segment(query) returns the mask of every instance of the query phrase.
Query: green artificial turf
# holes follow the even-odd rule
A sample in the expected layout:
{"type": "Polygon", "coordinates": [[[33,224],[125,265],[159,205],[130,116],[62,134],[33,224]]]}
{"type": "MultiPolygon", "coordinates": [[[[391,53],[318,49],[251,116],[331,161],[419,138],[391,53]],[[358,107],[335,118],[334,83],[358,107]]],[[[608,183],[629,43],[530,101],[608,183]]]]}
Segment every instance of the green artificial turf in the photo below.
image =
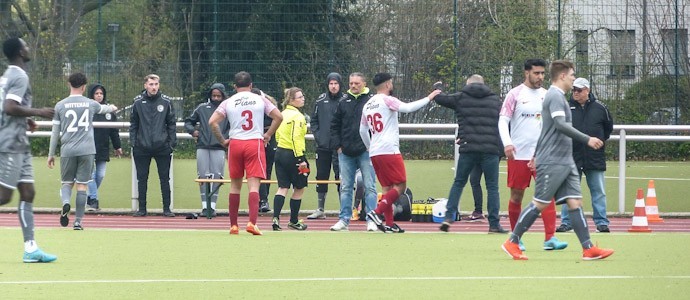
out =
{"type": "Polygon", "coordinates": [[[57,262],[46,264],[26,264],[21,262],[21,232],[15,228],[0,228],[0,285],[3,299],[241,299],[472,299],[505,297],[527,299],[664,299],[683,297],[690,292],[689,234],[667,233],[643,234],[593,234],[593,240],[617,251],[614,255],[602,261],[582,261],[576,236],[572,233],[560,234],[561,239],[571,243],[567,249],[560,251],[541,251],[542,233],[527,233],[524,238],[530,261],[514,261],[499,248],[507,235],[427,233],[388,234],[357,232],[268,232],[258,237],[241,232],[239,236],[229,236],[226,231],[168,230],[125,230],[91,229],[79,232],[67,229],[41,229],[36,233],[39,244],[44,250],[58,255],[57,262]]]}

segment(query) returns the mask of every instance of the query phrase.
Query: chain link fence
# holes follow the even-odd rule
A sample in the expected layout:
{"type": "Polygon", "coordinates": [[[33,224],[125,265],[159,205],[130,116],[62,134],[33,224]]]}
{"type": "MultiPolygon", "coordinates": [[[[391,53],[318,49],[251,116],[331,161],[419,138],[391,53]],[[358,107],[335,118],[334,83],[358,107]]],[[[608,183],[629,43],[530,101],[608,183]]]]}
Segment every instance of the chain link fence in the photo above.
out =
{"type": "MultiPolygon", "coordinates": [[[[244,70],[251,73],[257,86],[280,100],[284,87],[301,86],[307,97],[305,113],[310,114],[317,96],[326,91],[325,77],[330,72],[340,72],[347,82],[347,74],[360,71],[370,77],[383,70],[395,76],[395,95],[404,100],[415,100],[427,95],[433,82],[441,80],[447,83],[450,91],[459,91],[468,75],[482,74],[492,89],[502,96],[523,81],[522,65],[525,59],[537,57],[549,60],[563,58],[575,61],[577,76],[588,78],[597,97],[610,107],[616,124],[690,124],[690,89],[688,51],[688,27],[690,23],[690,8],[687,1],[667,0],[530,0],[520,1],[420,0],[383,1],[379,0],[247,0],[143,1],[125,0],[73,1],[61,0],[50,4],[2,2],[0,6],[0,28],[4,36],[20,35],[32,46],[34,58],[30,70],[36,106],[51,106],[67,95],[66,75],[76,71],[85,72],[92,82],[99,82],[107,86],[109,102],[125,108],[143,88],[143,77],[151,72],[160,75],[162,92],[179,100],[178,118],[182,118],[206,97],[208,87],[216,81],[231,86],[234,73],[244,70]]],[[[427,109],[401,116],[402,123],[454,123],[454,114],[449,110],[432,105],[427,109]]],[[[402,147],[421,156],[435,156],[433,148],[452,154],[452,144],[430,142],[413,142],[402,147]]]]}

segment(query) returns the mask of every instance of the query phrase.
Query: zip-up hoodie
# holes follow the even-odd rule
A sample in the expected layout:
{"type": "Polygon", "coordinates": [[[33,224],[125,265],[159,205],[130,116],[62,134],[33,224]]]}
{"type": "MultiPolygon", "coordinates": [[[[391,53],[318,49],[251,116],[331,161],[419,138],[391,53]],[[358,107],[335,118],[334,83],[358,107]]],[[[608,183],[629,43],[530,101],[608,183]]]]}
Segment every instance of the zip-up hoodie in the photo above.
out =
{"type": "MultiPolygon", "coordinates": [[[[113,149],[117,149],[121,148],[121,141],[119,135],[119,130],[116,128],[94,128],[94,139],[96,151],[95,157],[95,161],[110,161],[110,142],[113,146],[113,149]]],[[[92,84],[88,90],[88,98],[94,99],[95,90],[101,89],[103,93],[103,98],[102,105],[108,104],[106,90],[101,84],[92,84]]],[[[106,114],[95,114],[93,117],[93,122],[116,122],[117,120],[115,113],[108,113],[106,114]]]]}
{"type": "Polygon", "coordinates": [[[155,95],[149,96],[145,89],[141,94],[134,98],[130,120],[130,141],[133,147],[133,154],[154,155],[166,155],[171,153],[176,145],[176,129],[174,109],[170,97],[159,92],[155,95]]]}
{"type": "MultiPolygon", "coordinates": [[[[199,134],[196,141],[196,145],[197,149],[202,149],[225,150],[226,148],[221,145],[214,136],[208,123],[208,121],[220,103],[226,99],[225,87],[220,83],[214,83],[209,91],[207,101],[198,105],[191,114],[191,115],[184,120],[184,127],[187,133],[192,134],[198,128],[199,134]],[[218,90],[221,92],[223,100],[217,101],[211,100],[211,94],[214,90],[218,90]]],[[[229,122],[220,122],[220,131],[224,138],[228,139],[229,129],[229,122]]]]}
{"type": "Polygon", "coordinates": [[[317,145],[317,149],[322,150],[330,150],[331,148],[330,142],[331,138],[330,128],[333,117],[338,105],[339,100],[344,98],[345,96],[342,91],[342,76],[338,73],[329,73],[326,79],[326,86],[327,92],[321,94],[316,100],[312,117],[311,116],[310,127],[317,145]],[[336,80],[339,84],[340,88],[337,93],[331,94],[328,89],[328,85],[331,80],[336,80]]]}

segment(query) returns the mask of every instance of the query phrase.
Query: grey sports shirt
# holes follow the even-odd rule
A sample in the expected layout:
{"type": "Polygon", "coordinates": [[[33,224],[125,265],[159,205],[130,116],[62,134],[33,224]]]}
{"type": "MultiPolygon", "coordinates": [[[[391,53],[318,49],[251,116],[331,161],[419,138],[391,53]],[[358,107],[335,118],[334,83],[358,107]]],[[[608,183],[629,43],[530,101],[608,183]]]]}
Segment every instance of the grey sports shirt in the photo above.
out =
{"type": "Polygon", "coordinates": [[[32,94],[28,76],[24,70],[11,64],[0,78],[0,152],[7,153],[24,153],[30,151],[30,145],[26,132],[28,128],[26,117],[22,117],[7,115],[4,110],[4,105],[5,101],[15,101],[22,106],[31,107],[32,103],[32,94]]]}
{"type": "Polygon", "coordinates": [[[547,92],[544,99],[542,111],[542,129],[538,141],[536,151],[536,163],[541,164],[556,164],[565,165],[574,164],[574,160],[572,154],[572,138],[586,144],[590,137],[578,131],[572,127],[572,114],[564,93],[560,88],[552,85],[547,92]]]}
{"type": "Polygon", "coordinates": [[[96,153],[93,130],[93,118],[94,114],[103,114],[112,112],[111,106],[107,105],[102,105],[95,101],[86,97],[79,95],[72,95],[62,100],[55,105],[55,112],[53,120],[53,130],[50,143],[49,155],[54,157],[58,135],[61,143],[61,157],[70,157],[93,154],[96,153]]]}

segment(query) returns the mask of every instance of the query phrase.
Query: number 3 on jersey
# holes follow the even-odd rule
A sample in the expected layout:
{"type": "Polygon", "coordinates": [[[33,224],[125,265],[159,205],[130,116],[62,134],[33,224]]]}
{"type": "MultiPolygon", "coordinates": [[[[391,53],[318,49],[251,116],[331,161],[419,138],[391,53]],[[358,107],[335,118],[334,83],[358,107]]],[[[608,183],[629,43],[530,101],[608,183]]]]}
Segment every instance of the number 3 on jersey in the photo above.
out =
{"type": "Polygon", "coordinates": [[[89,110],[84,110],[81,116],[77,117],[77,112],[73,110],[67,110],[65,115],[69,120],[69,124],[66,130],[68,132],[77,132],[80,127],[84,127],[84,131],[88,131],[89,127],[89,110]]]}
{"type": "Polygon", "coordinates": [[[370,131],[372,135],[378,132],[379,133],[383,131],[384,124],[381,120],[382,117],[380,113],[374,113],[376,114],[366,116],[367,122],[369,123],[370,131]]]}
{"type": "Polygon", "coordinates": [[[246,111],[242,111],[241,116],[245,118],[245,122],[246,123],[242,124],[242,129],[246,131],[251,130],[253,127],[253,115],[252,111],[248,110],[244,110],[246,111]]]}

